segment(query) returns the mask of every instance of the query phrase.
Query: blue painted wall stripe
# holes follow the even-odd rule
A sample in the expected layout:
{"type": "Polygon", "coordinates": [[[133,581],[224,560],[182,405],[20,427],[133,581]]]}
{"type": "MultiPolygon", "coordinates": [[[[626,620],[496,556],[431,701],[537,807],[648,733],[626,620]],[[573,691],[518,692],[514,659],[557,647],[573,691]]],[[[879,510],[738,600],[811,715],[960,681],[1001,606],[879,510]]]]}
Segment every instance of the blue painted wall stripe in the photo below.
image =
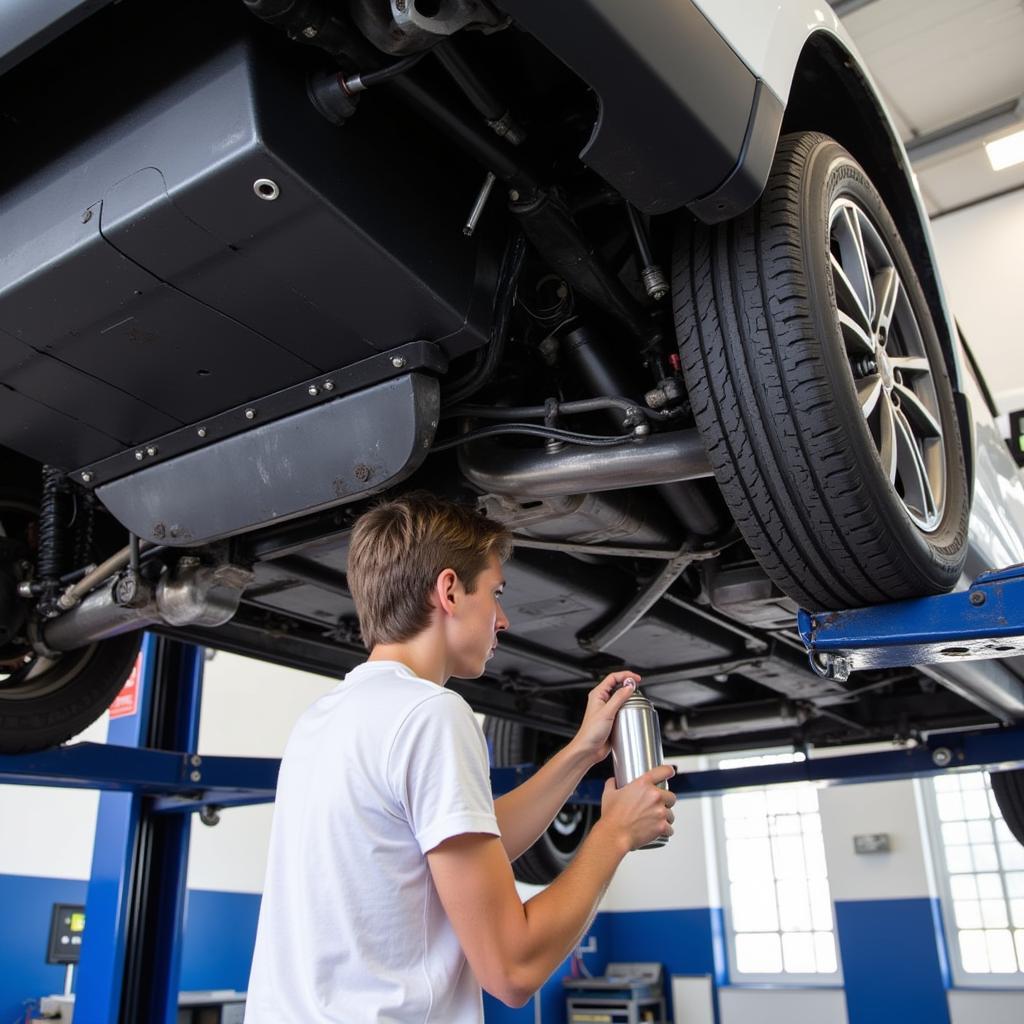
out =
{"type": "Polygon", "coordinates": [[[935,929],[939,919],[937,901],[929,898],[891,900],[837,901],[835,905],[838,937],[844,975],[849,1024],[950,1024],[946,993],[948,972],[941,936],[935,929]]]}
{"type": "Polygon", "coordinates": [[[256,894],[243,894],[194,889],[187,892],[179,990],[185,991],[219,989],[247,990],[261,897],[256,894]]]}

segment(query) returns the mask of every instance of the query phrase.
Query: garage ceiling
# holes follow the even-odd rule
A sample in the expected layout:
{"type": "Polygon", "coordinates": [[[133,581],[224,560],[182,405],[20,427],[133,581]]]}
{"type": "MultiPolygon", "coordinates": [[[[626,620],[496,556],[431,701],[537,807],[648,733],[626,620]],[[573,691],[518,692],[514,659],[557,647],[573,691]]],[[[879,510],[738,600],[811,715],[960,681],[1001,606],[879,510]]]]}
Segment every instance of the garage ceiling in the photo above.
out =
{"type": "Polygon", "coordinates": [[[990,165],[982,143],[1024,128],[1024,0],[832,0],[832,5],[853,38],[885,100],[911,156],[928,211],[935,216],[1024,186],[1024,163],[996,172],[990,165]]]}

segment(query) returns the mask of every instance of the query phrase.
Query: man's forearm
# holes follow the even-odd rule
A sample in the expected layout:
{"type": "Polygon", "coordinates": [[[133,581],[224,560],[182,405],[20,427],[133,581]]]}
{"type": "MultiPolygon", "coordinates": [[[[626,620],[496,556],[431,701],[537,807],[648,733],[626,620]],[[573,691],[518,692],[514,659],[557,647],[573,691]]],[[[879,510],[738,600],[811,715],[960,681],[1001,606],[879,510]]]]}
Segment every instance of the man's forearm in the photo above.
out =
{"type": "Polygon", "coordinates": [[[524,783],[495,801],[495,811],[502,837],[502,841],[510,861],[514,860],[532,846],[552,821],[591,765],[590,758],[571,743],[556,754],[524,783]]]}
{"type": "Polygon", "coordinates": [[[622,859],[628,851],[621,837],[605,831],[598,821],[569,867],[546,889],[525,903],[529,949],[526,959],[527,985],[538,988],[578,944],[597,911],[601,899],[622,859]]]}

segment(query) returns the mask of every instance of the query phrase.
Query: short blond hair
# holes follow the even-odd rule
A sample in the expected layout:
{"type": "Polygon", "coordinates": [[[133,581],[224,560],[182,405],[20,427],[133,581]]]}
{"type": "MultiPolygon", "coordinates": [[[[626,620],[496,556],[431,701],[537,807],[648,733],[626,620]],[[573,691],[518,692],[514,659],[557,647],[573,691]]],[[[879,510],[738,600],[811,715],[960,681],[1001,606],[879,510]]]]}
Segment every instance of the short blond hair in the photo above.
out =
{"type": "Polygon", "coordinates": [[[347,565],[348,582],[356,607],[363,641],[368,650],[381,643],[401,643],[411,639],[428,626],[430,615],[430,593],[440,572],[451,568],[470,594],[493,553],[504,562],[511,552],[512,536],[503,525],[490,520],[472,508],[420,491],[382,502],[358,518],[352,532],[347,565]]]}

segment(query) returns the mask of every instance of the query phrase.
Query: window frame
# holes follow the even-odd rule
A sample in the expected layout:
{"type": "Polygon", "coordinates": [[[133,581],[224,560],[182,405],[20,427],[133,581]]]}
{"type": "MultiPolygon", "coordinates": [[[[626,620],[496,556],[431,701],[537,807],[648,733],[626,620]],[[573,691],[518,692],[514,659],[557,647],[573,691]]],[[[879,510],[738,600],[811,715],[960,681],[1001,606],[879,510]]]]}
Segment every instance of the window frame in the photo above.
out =
{"type": "MultiPolygon", "coordinates": [[[[843,989],[845,985],[834,898],[829,884],[829,898],[832,920],[832,934],[835,945],[837,970],[832,973],[794,973],[782,971],[775,973],[759,973],[739,972],[737,965],[736,938],[731,897],[723,800],[723,793],[712,797],[712,816],[714,827],[715,863],[718,874],[718,885],[724,925],[728,972],[728,984],[733,987],[813,989],[843,989]]],[[[737,758],[794,753],[791,748],[773,748],[718,754],[709,757],[709,767],[720,770],[720,762],[737,758]]],[[[812,783],[798,782],[752,787],[747,790],[768,790],[785,785],[810,785],[817,789],[823,788],[812,783]]]]}
{"type": "MultiPolygon", "coordinates": [[[[934,781],[937,776],[915,778],[920,804],[924,810],[924,830],[932,877],[938,899],[942,934],[951,987],[960,990],[997,990],[1018,992],[1024,990],[1024,971],[1019,970],[1013,974],[992,972],[987,974],[967,972],[963,966],[954,911],[951,876],[946,864],[945,847],[942,838],[942,827],[934,781]]],[[[982,768],[965,770],[954,773],[959,775],[987,771],[982,768]]],[[[1001,876],[1006,875],[1000,864],[999,872],[1001,876]]]]}

